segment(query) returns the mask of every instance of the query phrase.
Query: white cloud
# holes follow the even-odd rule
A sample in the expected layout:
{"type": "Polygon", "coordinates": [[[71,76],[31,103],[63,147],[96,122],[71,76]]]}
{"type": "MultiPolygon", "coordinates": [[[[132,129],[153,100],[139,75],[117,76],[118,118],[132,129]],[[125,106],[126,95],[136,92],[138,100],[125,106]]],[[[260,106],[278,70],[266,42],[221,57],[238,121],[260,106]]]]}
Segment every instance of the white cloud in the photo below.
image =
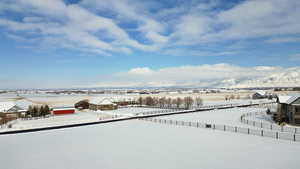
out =
{"type": "Polygon", "coordinates": [[[147,67],[129,69],[131,70],[114,74],[101,78],[101,81],[103,82],[88,86],[101,87],[111,87],[109,86],[118,87],[159,87],[182,86],[211,87],[246,86],[247,83],[254,84],[259,86],[275,84],[278,82],[278,85],[285,85],[296,86],[300,84],[300,74],[299,67],[292,68],[272,67],[268,66],[250,67],[243,67],[227,64],[219,64],[209,65],[190,65],[175,67],[170,67],[154,70],[147,67]],[[281,78],[273,78],[277,76],[281,78]]]}
{"type": "MultiPolygon", "coordinates": [[[[79,51],[82,48],[89,48],[93,51],[112,52],[117,52],[130,53],[131,51],[128,47],[148,50],[147,45],[140,44],[140,43],[133,39],[111,19],[100,16],[93,13],[77,5],[65,5],[62,0],[46,0],[42,1],[38,0],[20,0],[11,3],[17,3],[22,8],[24,8],[23,15],[24,15],[23,22],[6,19],[0,19],[0,25],[6,26],[11,31],[17,32],[22,31],[25,33],[33,32],[38,35],[43,37],[44,42],[52,39],[57,42],[56,38],[63,41],[61,42],[65,44],[69,42],[69,46],[74,46],[73,49],[79,47],[79,51]],[[31,14],[38,15],[32,18],[31,14]],[[104,39],[109,39],[109,43],[104,39]],[[81,46],[77,45],[81,43],[81,46]]],[[[62,45],[60,43],[56,45],[62,45]]]]}
{"type": "Polygon", "coordinates": [[[300,22],[298,22],[300,14],[300,1],[296,0],[249,0],[234,4],[231,8],[214,10],[215,7],[222,6],[224,2],[219,0],[201,1],[189,1],[178,4],[170,8],[152,5],[150,1],[126,0],[101,1],[95,0],[83,0],[76,4],[67,5],[63,0],[4,0],[0,2],[0,26],[5,26],[10,34],[23,35],[27,38],[34,34],[33,39],[39,39],[38,43],[43,44],[53,39],[52,45],[61,46],[82,51],[87,50],[110,54],[117,52],[128,54],[134,52],[135,49],[147,51],[170,51],[164,53],[174,53],[168,49],[178,47],[176,54],[185,54],[191,45],[201,45],[205,46],[208,43],[214,43],[223,42],[229,40],[245,40],[259,38],[267,38],[266,43],[274,43],[298,42],[300,38],[294,35],[300,35],[300,22]],[[23,18],[21,20],[16,20],[11,17],[6,17],[5,12],[12,12],[20,14],[23,18]]]}
{"type": "Polygon", "coordinates": [[[148,75],[154,72],[152,71],[154,70],[149,69],[151,68],[146,67],[143,67],[139,68],[134,68],[128,71],[128,74],[137,75],[147,75],[148,73],[148,75]]]}
{"type": "MultiPolygon", "coordinates": [[[[120,22],[124,22],[124,20],[134,21],[136,22],[138,26],[136,29],[137,30],[144,34],[145,37],[156,45],[155,49],[156,47],[157,49],[157,45],[160,46],[168,41],[168,37],[162,34],[165,30],[165,25],[158,21],[154,19],[148,14],[147,13],[144,5],[139,4],[139,2],[137,1],[120,0],[108,1],[86,0],[84,0],[80,3],[91,8],[95,8],[97,10],[103,11],[107,10],[116,14],[119,21],[120,22]]],[[[148,2],[143,2],[146,3],[148,2]]]]}
{"type": "Polygon", "coordinates": [[[173,33],[172,37],[179,40],[177,41],[190,41],[199,40],[200,37],[209,32],[211,19],[209,17],[203,16],[196,14],[188,14],[183,16],[182,16],[179,21],[175,28],[177,30],[173,33]]]}
{"type": "Polygon", "coordinates": [[[284,1],[280,0],[253,0],[249,1],[246,1],[236,6],[231,9],[222,12],[217,15],[219,23],[228,26],[217,34],[216,37],[228,39],[253,38],[271,36],[275,36],[287,34],[300,33],[300,24],[297,19],[300,14],[300,1],[296,0],[288,0],[284,1]]]}

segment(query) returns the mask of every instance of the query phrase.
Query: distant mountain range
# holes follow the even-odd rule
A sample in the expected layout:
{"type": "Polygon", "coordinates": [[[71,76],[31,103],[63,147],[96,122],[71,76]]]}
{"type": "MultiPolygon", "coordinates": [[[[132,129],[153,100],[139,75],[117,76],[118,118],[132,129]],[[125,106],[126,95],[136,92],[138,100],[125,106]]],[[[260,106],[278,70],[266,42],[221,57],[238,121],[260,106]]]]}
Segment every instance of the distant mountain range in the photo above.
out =
{"type": "Polygon", "coordinates": [[[220,87],[241,88],[265,87],[300,87],[300,69],[293,68],[291,69],[286,69],[285,71],[281,72],[272,73],[267,75],[264,75],[260,77],[254,77],[247,79],[243,78],[243,79],[236,78],[226,79],[220,82],[221,83],[217,86],[220,87]]]}

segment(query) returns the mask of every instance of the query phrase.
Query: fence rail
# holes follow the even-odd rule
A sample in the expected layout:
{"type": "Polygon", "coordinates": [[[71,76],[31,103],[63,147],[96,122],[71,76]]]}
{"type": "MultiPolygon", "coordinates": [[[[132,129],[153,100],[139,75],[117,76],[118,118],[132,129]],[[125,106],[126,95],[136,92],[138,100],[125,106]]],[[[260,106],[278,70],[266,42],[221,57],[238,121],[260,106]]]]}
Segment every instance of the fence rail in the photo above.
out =
{"type": "Polygon", "coordinates": [[[203,128],[215,130],[226,131],[237,133],[260,136],[263,137],[267,137],[277,139],[289,140],[291,141],[300,142],[300,135],[293,133],[286,132],[272,131],[266,131],[262,129],[256,129],[240,127],[236,126],[225,125],[215,124],[211,124],[198,122],[182,121],[176,120],[172,120],[153,118],[141,118],[140,120],[148,121],[156,123],[173,125],[178,126],[186,126],[190,127],[203,128]]]}
{"type": "Polygon", "coordinates": [[[240,119],[242,123],[243,123],[256,127],[264,129],[267,129],[282,132],[292,133],[299,134],[300,132],[300,128],[286,126],[282,126],[275,123],[269,123],[258,121],[248,119],[247,117],[251,117],[259,115],[264,115],[265,112],[253,112],[251,113],[247,113],[242,115],[240,119]]]}

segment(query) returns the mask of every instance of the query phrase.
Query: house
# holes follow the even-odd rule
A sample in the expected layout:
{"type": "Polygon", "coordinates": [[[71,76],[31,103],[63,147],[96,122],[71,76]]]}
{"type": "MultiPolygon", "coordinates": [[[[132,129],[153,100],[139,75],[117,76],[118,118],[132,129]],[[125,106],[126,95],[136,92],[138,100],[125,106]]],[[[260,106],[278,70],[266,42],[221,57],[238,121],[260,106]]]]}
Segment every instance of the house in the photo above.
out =
{"type": "Polygon", "coordinates": [[[94,111],[101,110],[113,110],[118,108],[118,105],[112,102],[111,99],[105,98],[104,99],[99,97],[94,99],[89,102],[89,109],[92,110],[96,110],[94,111]]]}
{"type": "Polygon", "coordinates": [[[278,106],[277,107],[277,112],[275,115],[275,120],[279,122],[285,122],[290,124],[299,125],[300,125],[300,95],[297,95],[293,96],[279,96],[277,99],[278,106]]]}
{"type": "Polygon", "coordinates": [[[27,110],[20,107],[16,105],[16,103],[12,101],[9,101],[5,102],[0,102],[0,117],[4,119],[15,119],[20,117],[24,117],[27,110]]]}
{"type": "Polygon", "coordinates": [[[59,115],[74,114],[75,112],[75,108],[73,107],[55,107],[53,108],[52,109],[52,114],[55,115],[59,115]]]}
{"type": "Polygon", "coordinates": [[[268,97],[267,92],[262,90],[260,90],[256,91],[252,96],[252,99],[260,99],[267,98],[268,97]]]}

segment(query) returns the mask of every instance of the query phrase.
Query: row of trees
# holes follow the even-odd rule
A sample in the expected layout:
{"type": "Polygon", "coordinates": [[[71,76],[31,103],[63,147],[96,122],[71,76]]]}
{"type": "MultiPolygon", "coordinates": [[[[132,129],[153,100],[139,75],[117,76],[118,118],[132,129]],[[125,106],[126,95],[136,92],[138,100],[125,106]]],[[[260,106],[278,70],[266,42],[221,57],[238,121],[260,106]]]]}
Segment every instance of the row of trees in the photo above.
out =
{"type": "Polygon", "coordinates": [[[50,109],[48,105],[36,106],[38,105],[31,106],[31,104],[28,108],[28,110],[26,114],[27,117],[38,117],[45,116],[51,114],[50,109]]]}
{"type": "Polygon", "coordinates": [[[144,98],[143,97],[139,97],[138,102],[139,105],[144,105],[157,107],[164,108],[183,108],[187,109],[191,108],[194,104],[198,107],[202,106],[203,105],[203,101],[202,98],[198,97],[195,98],[195,99],[191,97],[184,97],[183,99],[179,97],[175,98],[157,97],[153,97],[149,96],[144,98]]]}
{"type": "Polygon", "coordinates": [[[251,99],[252,98],[251,95],[247,95],[242,98],[241,97],[240,95],[235,95],[231,94],[233,95],[225,95],[225,100],[229,100],[240,99],[251,99]]]}

